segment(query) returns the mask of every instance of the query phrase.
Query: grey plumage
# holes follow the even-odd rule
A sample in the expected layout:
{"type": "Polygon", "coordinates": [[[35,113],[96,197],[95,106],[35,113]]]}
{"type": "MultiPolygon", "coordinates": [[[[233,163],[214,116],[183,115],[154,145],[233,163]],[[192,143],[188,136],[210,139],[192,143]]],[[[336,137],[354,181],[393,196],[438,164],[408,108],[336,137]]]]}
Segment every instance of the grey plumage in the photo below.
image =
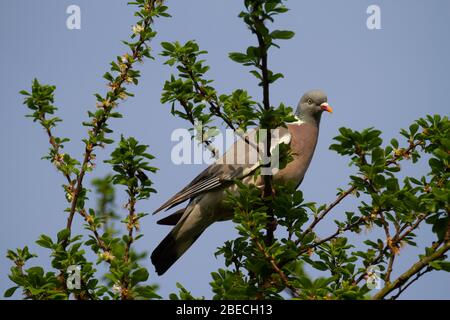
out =
{"type": "MultiPolygon", "coordinates": [[[[237,193],[237,188],[232,180],[239,179],[248,184],[263,185],[263,181],[260,176],[255,179],[252,173],[259,167],[259,163],[236,162],[241,164],[230,164],[223,159],[235,159],[234,157],[242,157],[242,151],[249,146],[241,139],[217,162],[208,167],[179,192],[171,198],[155,211],[167,210],[183,202],[190,200],[186,208],[177,211],[171,215],[158,221],[161,225],[176,225],[151,254],[151,259],[157,273],[162,276],[195,241],[209,225],[217,221],[231,219],[233,210],[224,204],[226,194],[225,189],[237,193]]],[[[314,152],[317,141],[322,111],[332,111],[327,102],[327,96],[323,91],[313,90],[304,94],[301,99],[296,112],[297,122],[288,124],[288,128],[278,128],[281,133],[278,141],[272,141],[272,146],[281,143],[289,143],[293,154],[293,160],[284,168],[274,175],[274,181],[283,183],[291,181],[299,185],[303,179],[314,152]]],[[[255,131],[248,135],[254,135],[255,131]]]]}

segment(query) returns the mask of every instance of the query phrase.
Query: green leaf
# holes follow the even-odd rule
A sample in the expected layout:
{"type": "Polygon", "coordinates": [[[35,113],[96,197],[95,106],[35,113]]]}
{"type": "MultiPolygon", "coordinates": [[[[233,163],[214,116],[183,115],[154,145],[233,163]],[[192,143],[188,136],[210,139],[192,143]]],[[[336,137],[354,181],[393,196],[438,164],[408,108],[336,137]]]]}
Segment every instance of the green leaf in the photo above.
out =
{"type": "Polygon", "coordinates": [[[446,218],[441,218],[436,220],[433,225],[432,230],[438,237],[439,241],[440,240],[444,239],[448,224],[449,224],[450,218],[450,217],[444,217],[446,218]]]}
{"type": "Polygon", "coordinates": [[[269,35],[274,39],[278,39],[287,40],[293,38],[295,34],[293,31],[283,30],[275,30],[269,35]]]}
{"type": "Polygon", "coordinates": [[[241,53],[235,52],[231,52],[233,53],[229,53],[229,58],[234,61],[238,63],[246,63],[252,60],[248,57],[248,55],[241,53]]]}
{"type": "Polygon", "coordinates": [[[41,235],[39,239],[35,242],[40,246],[46,248],[51,248],[53,247],[53,243],[51,238],[45,235],[41,235]]]}
{"type": "Polygon", "coordinates": [[[178,296],[174,293],[172,293],[169,295],[169,299],[172,300],[179,300],[178,296]]]}
{"type": "Polygon", "coordinates": [[[313,267],[321,271],[325,271],[329,269],[329,268],[324,262],[320,261],[313,261],[311,264],[313,267]]]}
{"type": "Polygon", "coordinates": [[[133,286],[140,282],[146,281],[148,279],[149,275],[149,274],[146,268],[140,268],[132,273],[131,276],[132,284],[133,286]]]}
{"type": "Polygon", "coordinates": [[[419,128],[419,125],[416,123],[413,124],[409,127],[411,135],[414,136],[417,132],[419,128]]]}
{"type": "Polygon", "coordinates": [[[67,240],[70,235],[70,230],[66,229],[64,229],[59,232],[58,231],[57,237],[58,243],[60,243],[66,240],[67,240]]]}
{"type": "Polygon", "coordinates": [[[161,299],[162,297],[155,293],[155,288],[151,286],[144,286],[140,287],[137,287],[133,290],[141,296],[147,299],[161,299]]]}
{"type": "Polygon", "coordinates": [[[164,49],[170,52],[173,52],[175,50],[175,46],[172,43],[168,42],[162,42],[161,45],[164,49]]]}
{"type": "Polygon", "coordinates": [[[434,261],[429,263],[430,266],[434,268],[432,269],[438,270],[442,270],[448,272],[450,272],[450,262],[448,261],[434,261]]]}
{"type": "Polygon", "coordinates": [[[4,294],[4,297],[7,298],[11,297],[19,287],[17,286],[13,287],[12,287],[6,290],[4,294]]]}

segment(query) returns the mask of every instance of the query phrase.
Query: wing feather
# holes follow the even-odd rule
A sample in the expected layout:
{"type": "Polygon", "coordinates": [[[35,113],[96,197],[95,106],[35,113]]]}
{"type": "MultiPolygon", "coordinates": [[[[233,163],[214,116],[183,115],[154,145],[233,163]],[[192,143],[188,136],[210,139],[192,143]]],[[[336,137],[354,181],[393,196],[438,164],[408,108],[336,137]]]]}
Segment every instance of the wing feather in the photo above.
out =
{"type": "MultiPolygon", "coordinates": [[[[191,199],[205,192],[225,186],[235,179],[241,179],[253,173],[260,165],[257,156],[253,164],[249,158],[248,153],[249,148],[255,149],[255,147],[250,146],[241,138],[219,159],[213,164],[208,167],[195,178],[184,188],[168,200],[155,211],[154,214],[163,210],[167,210],[189,199],[191,199]],[[227,164],[231,160],[236,164],[227,164]]],[[[291,139],[289,132],[286,128],[280,128],[280,134],[276,137],[272,136],[272,150],[280,143],[289,144],[291,139]]],[[[246,136],[251,141],[256,141],[256,130],[254,130],[246,136]]]]}

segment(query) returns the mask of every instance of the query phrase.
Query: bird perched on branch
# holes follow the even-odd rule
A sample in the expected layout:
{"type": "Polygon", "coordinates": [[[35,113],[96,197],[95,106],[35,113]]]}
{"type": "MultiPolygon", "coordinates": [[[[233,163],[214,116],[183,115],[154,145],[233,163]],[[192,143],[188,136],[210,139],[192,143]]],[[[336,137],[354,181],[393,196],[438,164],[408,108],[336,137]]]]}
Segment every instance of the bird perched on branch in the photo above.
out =
{"type": "MultiPolygon", "coordinates": [[[[187,206],[158,221],[158,224],[175,226],[152,253],[151,260],[154,265],[158,275],[164,274],[196,240],[208,226],[217,221],[227,220],[233,218],[233,209],[225,205],[226,190],[237,193],[238,189],[234,181],[239,178],[244,184],[254,184],[259,187],[263,187],[264,182],[261,176],[254,176],[254,171],[261,167],[261,161],[249,162],[249,153],[256,149],[248,144],[248,140],[241,139],[236,142],[222,157],[203,171],[184,188],[161,206],[154,213],[171,208],[183,202],[190,200],[187,206]]],[[[293,159],[285,167],[274,174],[272,179],[276,183],[294,182],[297,186],[302,182],[311,160],[317,143],[321,116],[323,111],[332,112],[332,108],[328,105],[326,94],[320,90],[313,90],[304,94],[299,103],[295,114],[297,121],[287,124],[287,128],[277,128],[278,136],[271,139],[272,150],[282,143],[289,144],[293,159]]],[[[246,136],[252,140],[256,134],[256,130],[246,136]]]]}

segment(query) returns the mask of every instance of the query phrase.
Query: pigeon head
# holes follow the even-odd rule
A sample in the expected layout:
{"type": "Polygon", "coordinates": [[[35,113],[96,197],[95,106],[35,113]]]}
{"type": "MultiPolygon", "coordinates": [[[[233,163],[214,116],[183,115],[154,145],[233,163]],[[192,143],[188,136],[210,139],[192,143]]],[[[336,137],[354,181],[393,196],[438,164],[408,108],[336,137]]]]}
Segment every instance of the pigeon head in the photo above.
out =
{"type": "Polygon", "coordinates": [[[296,115],[301,121],[319,125],[321,116],[324,110],[331,113],[334,112],[327,102],[327,97],[326,93],[320,90],[312,90],[305,93],[302,97],[299,103],[297,108],[296,115]]]}

